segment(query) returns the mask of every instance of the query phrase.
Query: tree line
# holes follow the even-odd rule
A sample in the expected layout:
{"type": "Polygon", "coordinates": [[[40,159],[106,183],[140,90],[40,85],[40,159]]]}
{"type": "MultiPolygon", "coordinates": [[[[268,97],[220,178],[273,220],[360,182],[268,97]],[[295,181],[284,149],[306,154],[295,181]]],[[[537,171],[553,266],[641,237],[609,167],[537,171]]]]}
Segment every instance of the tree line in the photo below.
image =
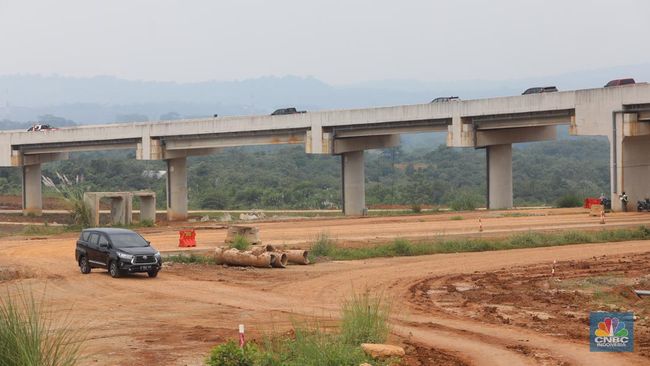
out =
{"type": "MultiPolygon", "coordinates": [[[[214,155],[188,158],[188,187],[189,205],[191,209],[304,209],[337,208],[341,206],[341,175],[340,156],[306,155],[302,146],[260,148],[231,148],[214,155]]],[[[458,195],[469,196],[479,206],[485,204],[486,179],[485,150],[451,148],[441,145],[435,148],[406,151],[400,148],[367,151],[365,155],[366,199],[368,205],[447,205],[458,195]]],[[[606,140],[596,137],[515,145],[513,152],[513,185],[515,205],[554,204],[561,196],[572,195],[577,197],[596,196],[609,191],[609,148],[606,140]]],[[[159,174],[146,174],[165,170],[164,161],[137,161],[133,150],[71,154],[70,160],[43,164],[43,174],[57,180],[57,172],[80,181],[87,191],[112,191],[150,189],[157,193],[160,207],[165,207],[165,178],[159,174]]],[[[0,195],[19,195],[21,191],[20,169],[0,167],[0,195]]]]}

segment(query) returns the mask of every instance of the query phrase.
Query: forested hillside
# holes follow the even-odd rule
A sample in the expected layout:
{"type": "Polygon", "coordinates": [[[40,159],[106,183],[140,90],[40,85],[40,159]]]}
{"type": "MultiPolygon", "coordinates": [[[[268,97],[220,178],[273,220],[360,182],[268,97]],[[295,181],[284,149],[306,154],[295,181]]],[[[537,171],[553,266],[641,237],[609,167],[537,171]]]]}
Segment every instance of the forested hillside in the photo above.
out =
{"type": "MultiPolygon", "coordinates": [[[[308,208],[340,207],[340,157],[305,154],[302,146],[264,148],[232,148],[211,156],[191,158],[189,162],[189,190],[190,208],[197,209],[308,208]]],[[[399,148],[366,152],[367,205],[390,204],[419,204],[444,205],[457,193],[485,197],[485,150],[453,149],[441,146],[410,151],[399,148]]],[[[514,196],[516,205],[552,204],[561,196],[569,194],[598,196],[602,192],[608,192],[609,180],[608,160],[609,148],[606,140],[594,138],[575,139],[515,145],[513,156],[514,196]]],[[[43,174],[57,181],[56,172],[72,178],[79,176],[88,190],[105,191],[151,189],[157,192],[160,206],[165,206],[165,177],[155,173],[166,169],[162,161],[137,161],[132,150],[103,153],[83,153],[71,155],[70,160],[43,164],[43,174]]],[[[20,169],[0,167],[0,194],[20,194],[20,169]]]]}

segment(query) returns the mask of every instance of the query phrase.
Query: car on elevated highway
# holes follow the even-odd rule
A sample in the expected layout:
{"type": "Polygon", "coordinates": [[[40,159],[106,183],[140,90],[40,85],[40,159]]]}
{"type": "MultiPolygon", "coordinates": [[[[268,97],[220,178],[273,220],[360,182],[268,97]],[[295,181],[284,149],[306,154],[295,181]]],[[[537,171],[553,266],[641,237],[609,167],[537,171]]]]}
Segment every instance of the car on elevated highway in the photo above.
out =
{"type": "Polygon", "coordinates": [[[617,79],[609,81],[604,87],[611,87],[618,86],[631,85],[636,84],[635,80],[632,78],[626,78],[622,79],[617,79]]]}
{"type": "Polygon", "coordinates": [[[448,97],[438,97],[432,100],[431,103],[438,103],[454,101],[460,101],[460,98],[457,96],[450,96],[448,97]]]}
{"type": "Polygon", "coordinates": [[[50,131],[55,130],[57,129],[48,124],[36,124],[27,129],[27,131],[31,132],[32,131],[50,131]]]}
{"type": "Polygon", "coordinates": [[[275,110],[273,113],[271,113],[272,116],[279,115],[288,115],[293,114],[306,113],[306,111],[298,111],[295,107],[291,107],[289,108],[283,108],[275,110]]]}
{"type": "Polygon", "coordinates": [[[525,90],[522,94],[522,95],[535,94],[553,92],[557,92],[558,90],[556,86],[547,86],[543,87],[532,87],[525,90]]]}

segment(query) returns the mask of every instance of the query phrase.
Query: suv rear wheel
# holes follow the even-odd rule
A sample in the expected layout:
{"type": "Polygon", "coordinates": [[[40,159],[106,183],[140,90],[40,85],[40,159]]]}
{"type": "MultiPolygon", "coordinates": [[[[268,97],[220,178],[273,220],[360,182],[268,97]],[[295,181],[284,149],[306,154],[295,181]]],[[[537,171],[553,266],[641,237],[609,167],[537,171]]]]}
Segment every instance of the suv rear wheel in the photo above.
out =
{"type": "Polygon", "coordinates": [[[91,272],[91,268],[87,259],[85,256],[83,256],[79,259],[79,263],[80,271],[82,274],[87,274],[91,272]]]}
{"type": "Polygon", "coordinates": [[[111,277],[116,278],[120,277],[121,273],[120,269],[119,269],[117,261],[111,261],[109,265],[109,272],[111,276],[111,277]]]}

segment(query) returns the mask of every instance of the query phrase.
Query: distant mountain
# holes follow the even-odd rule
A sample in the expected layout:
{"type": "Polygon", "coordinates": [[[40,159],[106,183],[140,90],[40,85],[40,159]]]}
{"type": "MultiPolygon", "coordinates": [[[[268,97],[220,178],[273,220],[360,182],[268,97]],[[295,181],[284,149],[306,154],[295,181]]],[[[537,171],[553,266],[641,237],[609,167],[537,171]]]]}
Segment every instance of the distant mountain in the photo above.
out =
{"type": "Polygon", "coordinates": [[[308,110],[316,110],[426,103],[438,96],[459,96],[464,99],[511,95],[517,95],[529,86],[544,85],[556,85],[560,90],[599,87],[612,78],[634,77],[638,80],[650,80],[650,64],[642,64],[603,69],[588,70],[544,77],[497,81],[483,80],[471,80],[428,82],[412,80],[384,80],[337,86],[327,84],[312,77],[285,76],[281,77],[266,77],[237,81],[211,81],[188,83],[125,80],[110,76],[101,76],[85,78],[33,75],[0,75],[0,118],[23,122],[34,121],[41,115],[52,115],[75,121],[80,124],[111,123],[137,114],[138,119],[158,120],[163,115],[177,115],[183,117],[197,117],[218,115],[244,115],[269,113],[277,108],[291,106],[308,110]]]}

